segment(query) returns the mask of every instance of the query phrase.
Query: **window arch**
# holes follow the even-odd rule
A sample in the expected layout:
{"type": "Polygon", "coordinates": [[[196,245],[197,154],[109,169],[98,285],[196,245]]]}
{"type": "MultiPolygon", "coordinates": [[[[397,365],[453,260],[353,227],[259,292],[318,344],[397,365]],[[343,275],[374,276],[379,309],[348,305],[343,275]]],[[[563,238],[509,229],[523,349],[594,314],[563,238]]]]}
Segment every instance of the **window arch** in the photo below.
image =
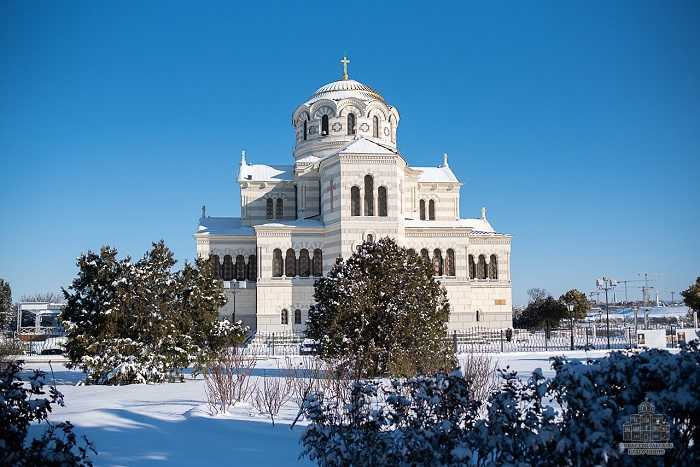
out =
{"type": "Polygon", "coordinates": [[[366,237],[366,241],[369,242],[374,242],[374,236],[371,234],[367,234],[366,237]]]}
{"type": "Polygon", "coordinates": [[[323,270],[323,266],[322,251],[319,249],[315,249],[313,252],[313,263],[312,261],[313,276],[318,277],[322,275],[323,270]]]}
{"type": "Polygon", "coordinates": [[[439,276],[443,276],[443,260],[442,255],[440,249],[435,249],[433,253],[433,265],[434,275],[439,276]]]}
{"type": "Polygon", "coordinates": [[[493,255],[490,255],[489,268],[489,279],[498,279],[498,274],[497,257],[495,254],[491,254],[493,255]]]}
{"type": "Polygon", "coordinates": [[[222,278],[222,274],[220,261],[218,255],[210,255],[209,260],[211,264],[212,268],[214,274],[217,279],[221,279],[222,278]]]}
{"type": "Polygon", "coordinates": [[[294,323],[295,325],[299,325],[302,324],[302,314],[300,309],[295,309],[294,312],[294,323]]]}
{"type": "Polygon", "coordinates": [[[281,312],[281,317],[280,315],[282,325],[288,325],[288,313],[287,309],[283,309],[281,312]]]}
{"type": "Polygon", "coordinates": [[[476,312],[476,321],[479,322],[480,320],[480,310],[477,309],[476,312]]]}
{"type": "Polygon", "coordinates": [[[287,249],[285,257],[285,276],[290,277],[295,277],[297,274],[297,270],[296,259],[294,250],[290,248],[291,249],[287,249]]]}
{"type": "Polygon", "coordinates": [[[435,201],[431,199],[428,204],[428,216],[429,220],[435,220],[435,201]]]}
{"type": "Polygon", "coordinates": [[[347,117],[347,134],[350,135],[355,135],[356,133],[356,118],[354,113],[349,113],[347,117]]]}
{"type": "Polygon", "coordinates": [[[283,264],[282,253],[280,249],[275,249],[273,252],[272,270],[273,268],[272,277],[283,277],[283,264]]]}
{"type": "Polygon", "coordinates": [[[364,216],[373,216],[374,214],[373,184],[373,179],[372,175],[367,174],[364,178],[364,216]]]}
{"type": "Polygon", "coordinates": [[[249,255],[248,259],[247,272],[247,280],[255,282],[257,278],[257,259],[256,255],[249,255]]]}
{"type": "Polygon", "coordinates": [[[476,264],[474,258],[474,256],[470,254],[469,256],[468,254],[468,270],[469,278],[471,279],[475,279],[476,275],[476,264]]]}
{"type": "Polygon", "coordinates": [[[275,208],[275,218],[280,220],[283,216],[283,210],[284,208],[283,203],[283,199],[281,198],[277,198],[275,208]]]}
{"type": "Polygon", "coordinates": [[[379,120],[378,116],[375,115],[373,118],[373,137],[375,138],[379,138],[379,120]]]}
{"type": "Polygon", "coordinates": [[[309,277],[311,274],[311,263],[308,249],[303,249],[300,251],[298,263],[299,269],[299,277],[309,277]]]}
{"type": "Polygon", "coordinates": [[[479,255],[478,257],[477,270],[477,278],[480,279],[486,279],[487,277],[487,267],[485,257],[484,255],[479,255]]]}
{"type": "Polygon", "coordinates": [[[425,200],[421,199],[419,203],[420,220],[425,220],[426,218],[426,211],[425,200]]]}
{"type": "Polygon", "coordinates": [[[448,249],[446,253],[446,259],[445,263],[446,275],[452,277],[456,276],[455,265],[455,254],[453,249],[448,249]]]}
{"type": "Polygon", "coordinates": [[[429,253],[427,249],[424,248],[420,250],[420,255],[426,262],[430,262],[430,260],[429,253]]]}
{"type": "Polygon", "coordinates": [[[308,123],[307,120],[304,120],[303,125],[303,140],[306,141],[307,139],[308,132],[307,123],[308,123]]]}
{"type": "Polygon", "coordinates": [[[384,217],[388,216],[387,197],[387,188],[381,185],[378,189],[378,215],[384,217]]]}
{"type": "Polygon", "coordinates": [[[325,136],[329,134],[329,119],[328,115],[323,115],[321,121],[321,136],[325,136]]]}
{"type": "Polygon", "coordinates": [[[235,277],[237,281],[241,281],[245,280],[246,276],[245,257],[242,255],[237,255],[235,265],[235,277]]]}
{"type": "Polygon", "coordinates": [[[360,188],[357,186],[353,186],[351,189],[351,216],[361,216],[360,209],[360,188]]]}
{"type": "Polygon", "coordinates": [[[274,206],[273,205],[274,201],[270,198],[267,198],[266,203],[266,218],[269,219],[273,219],[274,206]]]}
{"type": "Polygon", "coordinates": [[[410,247],[407,251],[407,253],[410,255],[414,255],[412,256],[416,255],[415,249],[411,248],[410,247]]]}
{"type": "Polygon", "coordinates": [[[223,281],[232,281],[234,274],[234,270],[232,258],[230,255],[225,255],[223,265],[223,281]]]}

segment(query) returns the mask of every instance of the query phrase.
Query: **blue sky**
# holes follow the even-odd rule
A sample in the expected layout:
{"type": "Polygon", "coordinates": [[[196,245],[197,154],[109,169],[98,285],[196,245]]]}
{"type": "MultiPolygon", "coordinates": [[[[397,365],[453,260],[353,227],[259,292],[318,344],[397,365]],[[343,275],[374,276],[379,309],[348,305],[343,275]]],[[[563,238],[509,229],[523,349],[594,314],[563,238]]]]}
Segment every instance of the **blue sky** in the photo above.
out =
{"type": "Polygon", "coordinates": [[[164,238],[181,262],[195,255],[193,233],[202,203],[211,215],[238,216],[239,199],[234,177],[242,147],[253,162],[289,163],[293,146],[292,110],[322,84],[339,78],[342,53],[350,54],[350,76],[376,88],[402,113],[398,136],[399,148],[412,165],[438,165],[443,152],[450,153],[450,165],[462,182],[462,217],[476,217],[483,205],[497,230],[513,234],[512,267],[514,302],[524,304],[528,287],[543,287],[555,295],[571,287],[592,291],[595,278],[604,274],[620,279],[637,279],[640,272],[654,273],[663,296],[686,287],[700,272],[700,189],[700,5],[696,2],[456,2],[452,4],[396,2],[246,2],[36,2],[15,1],[0,4],[0,239],[0,276],[12,283],[14,295],[58,289],[70,283],[76,272],[75,256],[107,243],[132,256],[141,256],[153,241],[164,238]]]}

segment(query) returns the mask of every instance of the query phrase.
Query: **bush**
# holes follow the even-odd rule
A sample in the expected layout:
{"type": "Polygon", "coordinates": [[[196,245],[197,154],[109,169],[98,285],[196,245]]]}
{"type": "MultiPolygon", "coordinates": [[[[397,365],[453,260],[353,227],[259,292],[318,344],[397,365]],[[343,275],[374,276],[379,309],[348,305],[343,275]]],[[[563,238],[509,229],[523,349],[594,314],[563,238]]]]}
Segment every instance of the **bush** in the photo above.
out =
{"type": "Polygon", "coordinates": [[[248,399],[251,394],[250,378],[256,365],[256,358],[234,348],[221,352],[205,371],[205,393],[211,414],[224,414],[237,403],[248,399]]]}
{"type": "Polygon", "coordinates": [[[550,466],[573,465],[698,465],[700,458],[700,353],[695,342],[677,354],[659,350],[650,350],[639,354],[615,352],[608,357],[584,363],[560,358],[553,359],[554,377],[548,382],[538,368],[526,381],[513,372],[501,371],[502,383],[490,395],[486,404],[478,401],[470,387],[471,382],[458,373],[413,378],[405,381],[393,380],[390,385],[373,382],[358,382],[353,386],[349,404],[342,407],[326,400],[323,393],[311,394],[304,403],[304,411],[311,424],[302,438],[303,454],[323,466],[418,465],[536,465],[550,466]],[[624,425],[644,400],[653,403],[657,413],[666,417],[670,427],[670,442],[674,446],[662,456],[630,456],[621,449],[624,425]]]}
{"type": "Polygon", "coordinates": [[[0,465],[21,467],[28,466],[93,466],[87,453],[96,452],[88,440],[83,437],[84,444],[79,444],[70,422],[52,424],[47,419],[53,404],[63,405],[63,396],[54,386],[50,386],[48,398],[35,397],[46,394],[43,389],[45,374],[40,371],[34,371],[26,386],[19,375],[21,364],[17,362],[0,362],[0,465]],[[46,430],[41,436],[29,441],[26,439],[29,426],[34,421],[46,426],[46,430]]]}

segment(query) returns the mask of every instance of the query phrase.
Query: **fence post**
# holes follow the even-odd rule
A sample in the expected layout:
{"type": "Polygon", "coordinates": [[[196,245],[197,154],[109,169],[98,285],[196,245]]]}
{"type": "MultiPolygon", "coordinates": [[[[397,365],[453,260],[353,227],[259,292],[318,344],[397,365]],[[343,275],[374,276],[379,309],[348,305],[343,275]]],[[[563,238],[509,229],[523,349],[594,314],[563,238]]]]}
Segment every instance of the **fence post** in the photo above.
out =
{"type": "Polygon", "coordinates": [[[548,349],[549,330],[549,322],[547,319],[545,322],[545,351],[549,350],[548,349]]]}
{"type": "Polygon", "coordinates": [[[457,331],[455,330],[453,330],[453,341],[454,353],[456,354],[458,353],[457,336],[457,331]]]}
{"type": "Polygon", "coordinates": [[[570,338],[571,336],[570,343],[570,350],[573,351],[574,349],[574,327],[573,318],[570,323],[570,338]]]}
{"type": "Polygon", "coordinates": [[[502,328],[500,331],[500,343],[501,353],[505,352],[504,351],[503,333],[503,332],[502,328]]]}
{"type": "Polygon", "coordinates": [[[588,331],[589,328],[587,327],[583,328],[585,329],[586,343],[586,350],[589,350],[589,346],[588,331]]]}
{"type": "Polygon", "coordinates": [[[272,356],[275,356],[275,334],[273,331],[272,336],[272,356]]]}

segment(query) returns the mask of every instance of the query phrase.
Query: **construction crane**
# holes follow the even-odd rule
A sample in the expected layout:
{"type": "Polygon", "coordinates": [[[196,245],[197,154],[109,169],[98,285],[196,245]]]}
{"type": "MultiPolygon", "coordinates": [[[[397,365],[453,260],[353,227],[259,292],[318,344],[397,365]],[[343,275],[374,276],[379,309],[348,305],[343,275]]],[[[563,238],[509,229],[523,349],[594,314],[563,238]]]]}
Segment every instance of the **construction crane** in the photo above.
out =
{"type": "Polygon", "coordinates": [[[622,283],[624,284],[625,296],[625,303],[629,302],[628,301],[628,283],[640,282],[644,282],[643,281],[642,279],[639,279],[635,280],[619,280],[618,283],[622,283]]]}

